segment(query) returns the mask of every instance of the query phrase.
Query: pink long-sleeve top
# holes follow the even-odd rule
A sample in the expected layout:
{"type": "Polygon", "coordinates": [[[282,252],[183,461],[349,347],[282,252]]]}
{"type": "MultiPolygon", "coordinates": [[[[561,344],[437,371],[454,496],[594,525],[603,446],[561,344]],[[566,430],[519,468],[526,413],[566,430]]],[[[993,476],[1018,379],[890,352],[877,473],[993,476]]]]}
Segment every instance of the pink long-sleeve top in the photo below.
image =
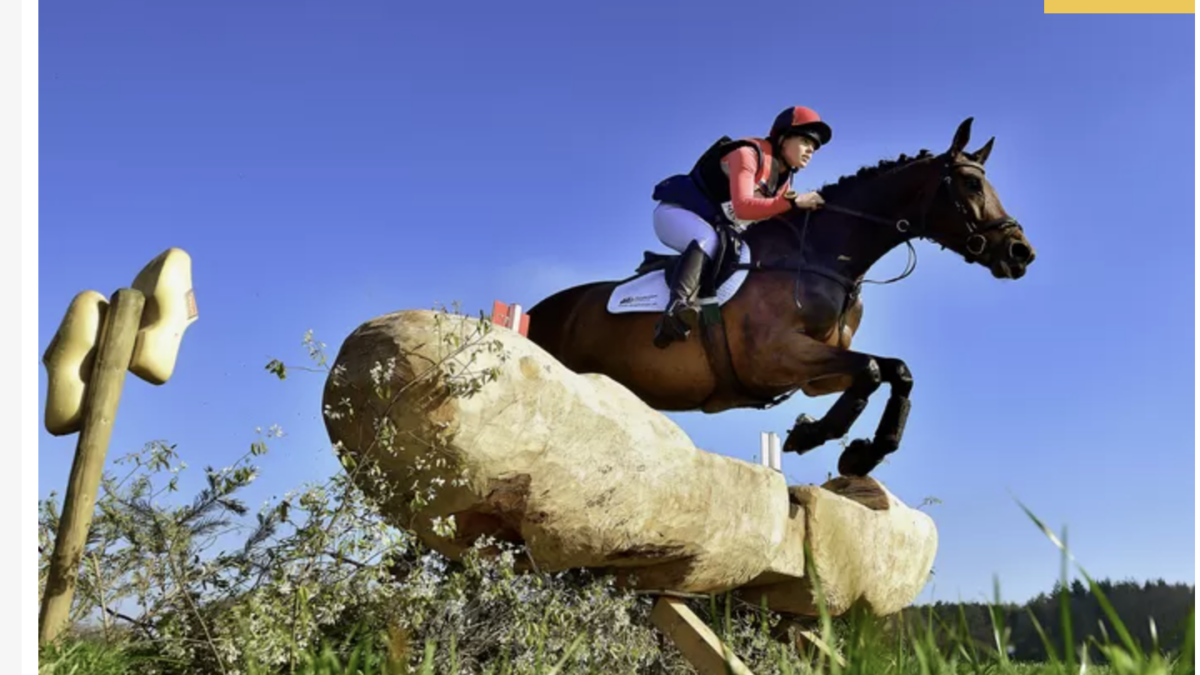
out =
{"type": "MultiPolygon", "coordinates": [[[[758,221],[767,219],[785,212],[791,208],[792,202],[783,195],[790,187],[790,175],[773,197],[766,197],[757,191],[758,162],[754,149],[749,147],[740,147],[727,155],[721,160],[729,175],[732,207],[734,214],[741,221],[758,221]]],[[[764,155],[764,162],[774,161],[768,156],[764,155]]]]}

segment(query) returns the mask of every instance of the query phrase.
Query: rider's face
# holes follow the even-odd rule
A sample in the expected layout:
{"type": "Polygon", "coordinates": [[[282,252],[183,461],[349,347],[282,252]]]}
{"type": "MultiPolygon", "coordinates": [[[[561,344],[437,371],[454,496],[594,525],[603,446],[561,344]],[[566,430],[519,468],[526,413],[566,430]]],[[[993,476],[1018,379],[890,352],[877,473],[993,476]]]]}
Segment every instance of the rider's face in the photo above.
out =
{"type": "Polygon", "coordinates": [[[816,145],[810,138],[803,136],[793,136],[784,141],[782,148],[785,159],[791,167],[805,168],[811,159],[816,150],[816,145]]]}

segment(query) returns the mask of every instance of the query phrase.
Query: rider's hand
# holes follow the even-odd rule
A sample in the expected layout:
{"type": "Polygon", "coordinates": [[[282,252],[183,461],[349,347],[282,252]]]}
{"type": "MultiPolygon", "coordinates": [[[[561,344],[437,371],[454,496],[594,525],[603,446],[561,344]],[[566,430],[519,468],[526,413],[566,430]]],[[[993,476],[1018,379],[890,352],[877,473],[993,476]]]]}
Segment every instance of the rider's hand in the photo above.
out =
{"type": "Polygon", "coordinates": [[[798,195],[793,199],[793,203],[798,209],[805,210],[815,210],[821,208],[824,204],[823,198],[816,192],[811,192],[798,195]]]}

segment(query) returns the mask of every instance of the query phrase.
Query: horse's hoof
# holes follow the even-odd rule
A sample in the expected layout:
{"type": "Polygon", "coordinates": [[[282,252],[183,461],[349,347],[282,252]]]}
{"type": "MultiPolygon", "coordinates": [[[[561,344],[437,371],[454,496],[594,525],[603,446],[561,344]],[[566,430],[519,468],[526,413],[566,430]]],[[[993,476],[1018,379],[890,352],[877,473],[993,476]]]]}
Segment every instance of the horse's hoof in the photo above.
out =
{"type": "Polygon", "coordinates": [[[864,439],[859,439],[852,442],[839,458],[838,467],[840,475],[848,477],[865,477],[882,462],[884,455],[875,449],[872,442],[864,439]]]}
{"type": "Polygon", "coordinates": [[[801,413],[796,419],[793,427],[789,433],[782,449],[785,452],[794,452],[798,454],[803,454],[825,443],[827,439],[820,433],[818,421],[805,413],[801,413]]]}

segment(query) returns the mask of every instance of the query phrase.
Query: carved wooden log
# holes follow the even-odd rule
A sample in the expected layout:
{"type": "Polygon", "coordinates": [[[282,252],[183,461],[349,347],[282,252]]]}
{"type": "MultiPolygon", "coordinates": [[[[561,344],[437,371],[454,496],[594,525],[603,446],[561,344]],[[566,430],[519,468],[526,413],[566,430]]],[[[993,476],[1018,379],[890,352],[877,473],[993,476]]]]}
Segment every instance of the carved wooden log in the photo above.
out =
{"type": "Polygon", "coordinates": [[[476,332],[482,325],[474,319],[429,311],[402,311],[372,319],[355,330],[342,345],[324,395],[327,429],[349,469],[376,462],[384,483],[397,491],[391,496],[377,491],[364,470],[358,484],[384,498],[387,517],[447,556],[458,557],[482,534],[525,544],[539,569],[593,568],[612,571],[637,588],[713,593],[740,588],[786,612],[812,615],[803,543],[812,545],[817,571],[830,574],[834,586],[825,588],[835,615],[861,599],[883,615],[909,605],[925,584],[936,548],[936,530],[927,515],[906,507],[877,483],[796,487],[790,492],[781,473],[760,465],[700,450],[675,423],[605,376],[575,374],[516,332],[497,326],[482,340],[500,345],[508,359],[480,344],[460,349],[455,374],[434,366],[456,347],[444,339],[447,334],[476,332]],[[453,393],[464,369],[496,368],[496,377],[471,397],[453,393]],[[434,523],[453,516],[456,532],[439,534],[434,523]],[[430,485],[438,486],[430,503],[413,506],[413,496],[426,495],[430,485]],[[386,439],[377,433],[383,419],[386,439]],[[348,403],[354,415],[341,412],[348,403]]]}

